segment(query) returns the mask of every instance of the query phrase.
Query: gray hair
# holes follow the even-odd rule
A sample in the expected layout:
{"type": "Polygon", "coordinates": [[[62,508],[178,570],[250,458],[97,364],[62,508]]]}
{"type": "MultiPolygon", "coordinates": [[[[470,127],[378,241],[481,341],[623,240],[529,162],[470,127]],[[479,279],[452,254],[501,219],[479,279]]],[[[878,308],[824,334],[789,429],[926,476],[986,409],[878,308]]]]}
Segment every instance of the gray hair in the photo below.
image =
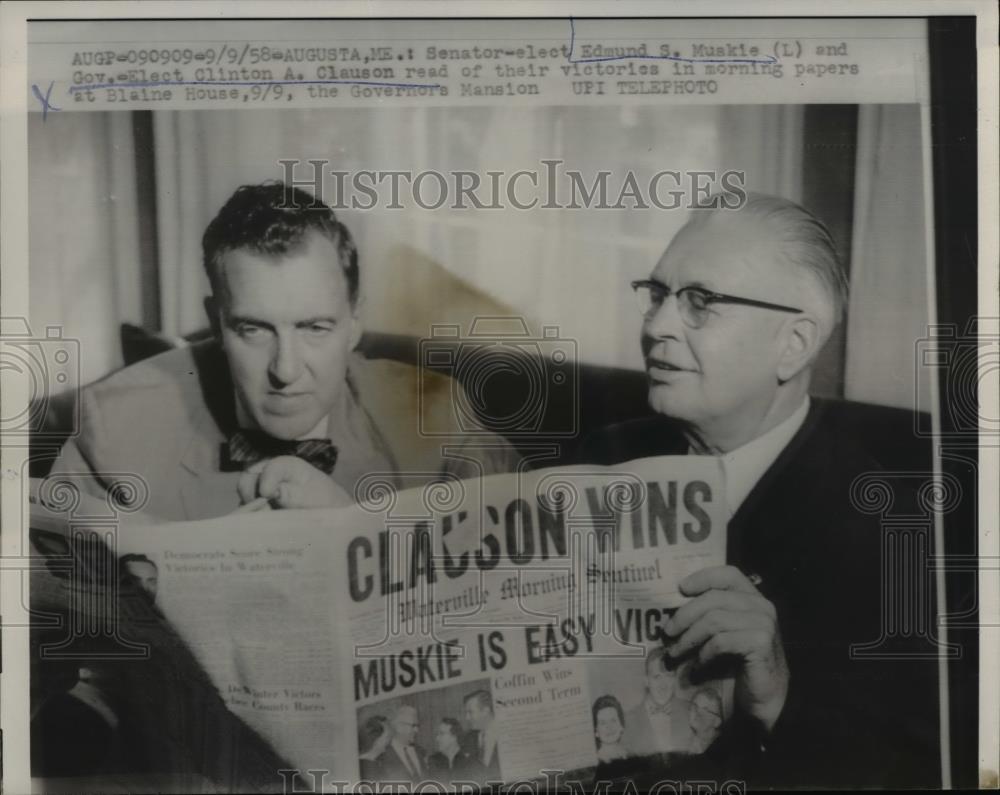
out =
{"type": "Polygon", "coordinates": [[[757,193],[747,193],[742,207],[738,206],[741,197],[735,194],[717,193],[695,208],[688,226],[699,226],[714,217],[736,212],[748,214],[769,225],[775,232],[784,250],[787,264],[804,268],[823,290],[832,309],[831,330],[841,321],[845,312],[849,293],[848,279],[827,226],[809,210],[785,198],[757,193]]]}

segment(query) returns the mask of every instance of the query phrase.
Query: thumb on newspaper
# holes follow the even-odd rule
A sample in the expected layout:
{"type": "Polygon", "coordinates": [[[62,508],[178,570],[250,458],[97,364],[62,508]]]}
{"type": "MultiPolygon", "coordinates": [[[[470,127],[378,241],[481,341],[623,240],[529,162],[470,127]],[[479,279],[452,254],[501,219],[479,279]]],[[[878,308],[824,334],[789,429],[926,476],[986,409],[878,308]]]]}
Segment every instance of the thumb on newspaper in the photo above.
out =
{"type": "Polygon", "coordinates": [[[277,496],[274,501],[281,508],[336,508],[349,506],[353,504],[353,499],[338,485],[331,480],[322,490],[311,488],[305,484],[299,482],[289,481],[282,482],[278,487],[277,496]]]}

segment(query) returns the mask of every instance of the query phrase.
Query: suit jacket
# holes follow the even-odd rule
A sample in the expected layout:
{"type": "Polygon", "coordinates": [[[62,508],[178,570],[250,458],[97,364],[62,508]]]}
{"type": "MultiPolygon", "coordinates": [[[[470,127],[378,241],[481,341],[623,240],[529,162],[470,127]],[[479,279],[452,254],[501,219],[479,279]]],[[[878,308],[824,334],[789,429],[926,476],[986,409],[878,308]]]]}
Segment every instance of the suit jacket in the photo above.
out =
{"type": "Polygon", "coordinates": [[[643,755],[686,751],[690,743],[691,731],[689,724],[689,701],[675,696],[672,702],[670,716],[670,748],[656,747],[657,739],[644,701],[626,713],[625,720],[623,743],[630,754],[643,755]]]}
{"type": "Polygon", "coordinates": [[[493,781],[504,781],[500,776],[500,745],[499,740],[493,748],[493,754],[488,761],[488,764],[481,759],[479,753],[479,729],[469,729],[462,739],[462,746],[467,754],[475,760],[475,769],[478,775],[477,781],[485,783],[493,781]]]}
{"type": "Polygon", "coordinates": [[[502,782],[499,758],[499,741],[494,747],[490,759],[485,761],[480,758],[479,749],[479,730],[472,729],[466,733],[462,745],[466,751],[476,763],[475,769],[478,773],[477,781],[486,782],[502,782]]]}
{"type": "Polygon", "coordinates": [[[364,782],[379,782],[383,777],[381,766],[378,759],[369,759],[359,758],[360,780],[364,782]]]}
{"type": "MultiPolygon", "coordinates": [[[[234,391],[225,354],[213,339],[170,351],[126,368],[84,389],[81,394],[81,432],[64,445],[51,473],[72,479],[87,493],[100,498],[119,479],[143,478],[150,491],[144,511],[167,520],[207,519],[228,513],[240,505],[236,487],[240,473],[220,470],[220,446],[236,428],[234,391]]],[[[361,423],[368,428],[371,445],[396,473],[408,473],[402,487],[420,486],[445,474],[462,478],[514,470],[519,457],[505,440],[489,433],[463,434],[455,417],[453,391],[460,388],[448,377],[424,372],[422,396],[416,368],[389,360],[368,360],[355,353],[348,368],[348,382],[361,423]],[[429,419],[429,427],[454,429],[454,436],[422,437],[420,411],[429,419]],[[441,456],[443,442],[460,449],[460,456],[441,456]]],[[[340,482],[337,468],[332,476],[351,494],[357,481],[340,482]]]]}
{"type": "Polygon", "coordinates": [[[444,784],[451,782],[469,781],[477,782],[482,780],[482,767],[476,758],[465,750],[460,748],[450,763],[445,755],[439,752],[432,753],[427,759],[427,763],[430,780],[444,784]]]}
{"type": "MultiPolygon", "coordinates": [[[[759,589],[776,607],[780,631],[791,674],[787,702],[772,734],[766,737],[746,720],[735,716],[703,758],[712,768],[693,771],[690,776],[712,773],[742,780],[755,787],[940,786],[937,660],[927,657],[934,644],[925,637],[887,636],[883,629],[883,592],[892,585],[882,573],[885,543],[881,517],[858,509],[851,500],[852,481],[862,473],[880,473],[881,467],[830,418],[827,404],[814,398],[806,421],[728,522],[727,562],[762,578],[759,589]],[[852,658],[851,646],[875,642],[885,638],[884,657],[852,658]]],[[[607,465],[647,456],[687,453],[688,443],[673,422],[657,415],[603,430],[583,448],[584,461],[607,465]]],[[[904,488],[895,489],[896,506],[913,501],[904,488]]],[[[908,576],[932,578],[929,568],[915,568],[908,576]]],[[[932,600],[923,606],[934,615],[932,600]]]]}
{"type": "Polygon", "coordinates": [[[418,776],[412,775],[409,769],[400,756],[394,746],[390,744],[378,758],[380,781],[385,782],[407,782],[416,784],[429,778],[426,755],[419,746],[413,746],[421,767],[418,776]]]}

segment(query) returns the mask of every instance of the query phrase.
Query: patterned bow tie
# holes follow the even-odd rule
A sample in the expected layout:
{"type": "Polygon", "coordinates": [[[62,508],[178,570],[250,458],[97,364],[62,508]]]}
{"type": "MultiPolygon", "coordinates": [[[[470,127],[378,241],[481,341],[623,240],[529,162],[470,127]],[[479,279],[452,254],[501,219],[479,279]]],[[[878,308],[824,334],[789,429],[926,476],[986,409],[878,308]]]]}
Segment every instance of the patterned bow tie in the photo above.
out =
{"type": "Polygon", "coordinates": [[[649,702],[647,706],[647,710],[650,715],[654,715],[661,714],[666,716],[672,713],[673,704],[669,702],[663,705],[656,704],[655,702],[649,702]]]}
{"type": "Polygon", "coordinates": [[[221,456],[221,467],[223,471],[240,471],[259,461],[280,456],[296,456],[329,475],[333,472],[338,456],[337,448],[327,439],[308,439],[299,441],[275,439],[259,431],[249,430],[240,430],[235,433],[222,445],[221,456]]]}

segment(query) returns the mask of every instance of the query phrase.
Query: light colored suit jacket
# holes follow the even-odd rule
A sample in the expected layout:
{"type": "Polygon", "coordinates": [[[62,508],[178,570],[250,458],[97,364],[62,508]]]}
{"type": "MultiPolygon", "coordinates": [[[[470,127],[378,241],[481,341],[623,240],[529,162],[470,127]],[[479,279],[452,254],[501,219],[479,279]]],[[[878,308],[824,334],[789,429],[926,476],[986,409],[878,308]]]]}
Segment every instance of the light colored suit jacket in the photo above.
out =
{"type": "MultiPolygon", "coordinates": [[[[221,445],[235,429],[235,408],[233,388],[225,355],[213,340],[170,351],[123,369],[84,389],[81,394],[81,432],[64,445],[51,473],[77,484],[84,493],[101,498],[118,482],[135,483],[137,476],[148,488],[148,501],[138,509],[155,517],[171,520],[195,520],[225,515],[241,504],[236,488],[240,473],[220,470],[221,445]]],[[[390,360],[369,360],[355,354],[348,369],[348,382],[359,411],[363,412],[376,460],[387,461],[400,488],[416,487],[450,475],[462,478],[514,471],[520,459],[513,447],[499,436],[460,426],[453,407],[458,383],[445,376],[424,372],[422,402],[417,368],[390,360]],[[421,436],[420,412],[429,420],[424,427],[454,429],[454,436],[421,436]]],[[[350,493],[354,485],[340,482],[350,493]]]]}
{"type": "Polygon", "coordinates": [[[623,743],[631,755],[646,755],[670,752],[688,752],[692,734],[689,723],[689,701],[675,696],[669,714],[669,746],[660,748],[647,708],[645,700],[626,713],[623,743]]]}

